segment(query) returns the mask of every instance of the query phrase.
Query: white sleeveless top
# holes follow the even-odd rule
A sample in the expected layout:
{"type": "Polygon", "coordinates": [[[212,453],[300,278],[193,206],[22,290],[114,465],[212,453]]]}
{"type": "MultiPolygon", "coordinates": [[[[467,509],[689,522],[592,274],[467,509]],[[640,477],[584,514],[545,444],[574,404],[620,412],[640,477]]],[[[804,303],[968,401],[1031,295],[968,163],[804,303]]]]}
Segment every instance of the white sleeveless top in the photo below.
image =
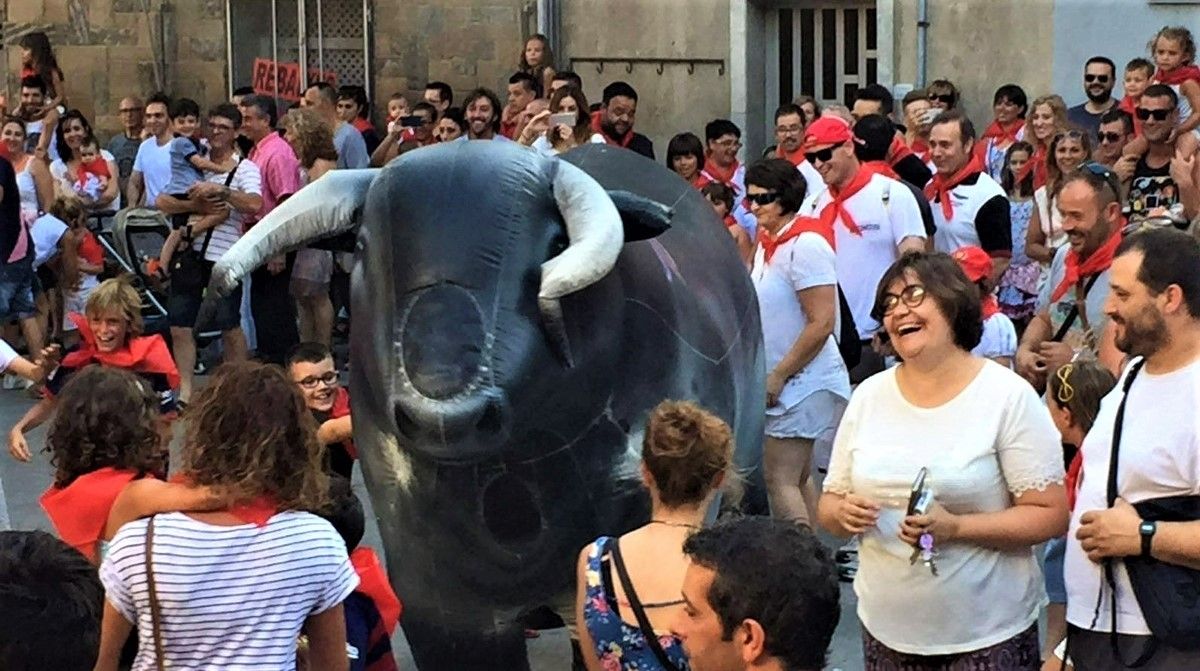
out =
{"type": "Polygon", "coordinates": [[[15,173],[20,197],[20,204],[23,214],[31,211],[35,217],[40,208],[39,204],[35,181],[30,169],[35,159],[27,157],[24,167],[15,173]]]}

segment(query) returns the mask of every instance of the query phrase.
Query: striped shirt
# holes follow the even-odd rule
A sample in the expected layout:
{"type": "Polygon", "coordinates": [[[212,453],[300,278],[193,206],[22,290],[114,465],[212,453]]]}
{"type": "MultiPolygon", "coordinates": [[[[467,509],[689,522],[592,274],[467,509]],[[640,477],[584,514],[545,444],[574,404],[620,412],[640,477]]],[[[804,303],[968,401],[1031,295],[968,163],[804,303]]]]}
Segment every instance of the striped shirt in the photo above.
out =
{"type": "MultiPolygon", "coordinates": [[[[217,262],[243,234],[243,222],[248,216],[232,210],[230,216],[223,222],[215,227],[205,255],[205,260],[217,262]]],[[[255,195],[262,195],[261,174],[258,167],[251,160],[241,160],[228,187],[233,190],[255,195]]],[[[228,173],[218,173],[204,172],[204,181],[224,185],[229,177],[228,173]]],[[[202,251],[205,234],[196,234],[192,247],[197,251],[202,251]]]]}
{"type": "MultiPolygon", "coordinates": [[[[328,522],[312,514],[290,511],[274,515],[266,525],[219,526],[202,523],[181,513],[160,514],[155,518],[153,561],[167,668],[179,669],[236,671],[244,669],[294,671],[296,664],[296,641],[305,619],[341,604],[360,582],[348,558],[344,542],[328,522]]],[[[141,643],[132,671],[155,669],[153,638],[144,557],[147,520],[140,520],[123,526],[113,539],[99,571],[108,602],[130,622],[136,622],[141,643]]]]}

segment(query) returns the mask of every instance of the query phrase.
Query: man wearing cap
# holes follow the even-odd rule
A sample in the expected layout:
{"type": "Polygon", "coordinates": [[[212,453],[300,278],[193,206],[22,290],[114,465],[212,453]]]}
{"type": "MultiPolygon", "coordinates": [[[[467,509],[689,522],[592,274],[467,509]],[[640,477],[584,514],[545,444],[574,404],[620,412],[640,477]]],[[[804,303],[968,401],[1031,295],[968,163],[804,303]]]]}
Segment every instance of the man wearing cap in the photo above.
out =
{"type": "Polygon", "coordinates": [[[837,117],[828,116],[817,119],[807,129],[804,142],[805,157],[821,175],[826,186],[813,189],[798,214],[818,218],[824,226],[832,228],[837,264],[837,278],[853,317],[863,348],[862,360],[850,373],[851,383],[857,383],[883,368],[882,358],[874,352],[871,341],[880,324],[871,317],[878,282],[890,265],[905,252],[925,250],[926,234],[915,197],[907,188],[895,180],[863,166],[856,157],[854,147],[856,141],[847,122],[837,117]]]}
{"type": "Polygon", "coordinates": [[[993,260],[982,248],[975,246],[966,246],[955,251],[952,256],[958,263],[969,281],[975,284],[980,292],[983,329],[980,341],[971,353],[977,356],[994,360],[1004,366],[1011,368],[1018,344],[1016,330],[1009,317],[999,311],[999,306],[991,279],[993,270],[993,260]]]}
{"type": "Polygon", "coordinates": [[[971,121],[958,110],[951,110],[938,117],[933,123],[930,133],[931,156],[937,172],[924,191],[932,205],[936,228],[934,246],[937,251],[951,253],[963,246],[979,246],[994,259],[992,279],[995,283],[1007,268],[1012,252],[1010,206],[1004,189],[987,174],[985,165],[974,150],[976,134],[971,121]]]}

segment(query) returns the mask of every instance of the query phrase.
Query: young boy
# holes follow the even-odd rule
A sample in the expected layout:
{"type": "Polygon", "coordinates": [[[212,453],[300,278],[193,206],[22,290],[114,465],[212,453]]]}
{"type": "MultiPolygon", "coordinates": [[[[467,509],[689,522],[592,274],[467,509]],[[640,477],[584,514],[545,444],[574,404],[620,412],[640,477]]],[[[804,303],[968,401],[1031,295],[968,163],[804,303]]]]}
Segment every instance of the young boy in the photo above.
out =
{"type": "Polygon", "coordinates": [[[701,192],[713,207],[717,215],[722,221],[733,238],[743,263],[749,267],[754,254],[754,245],[750,238],[749,234],[734,218],[731,213],[734,206],[734,191],[724,184],[713,181],[701,188],[701,192]]]}
{"type": "Polygon", "coordinates": [[[293,381],[298,385],[308,407],[320,425],[318,436],[321,443],[327,446],[329,470],[333,473],[350,479],[356,454],[352,439],[353,436],[348,391],[340,385],[339,378],[331,351],[324,344],[309,342],[298,345],[289,356],[288,369],[293,381]]]}
{"type": "MultiPolygon", "coordinates": [[[[402,93],[395,93],[390,98],[387,105],[387,129],[388,133],[393,132],[393,124],[399,123],[401,118],[412,115],[410,103],[402,93]]],[[[402,130],[401,142],[406,142],[412,139],[415,135],[415,130],[411,128],[406,128],[402,130]]]]}
{"type": "Polygon", "coordinates": [[[330,482],[330,507],[319,514],[329,522],[344,540],[353,566],[360,579],[359,586],[343,603],[347,630],[347,651],[350,658],[350,671],[396,671],[397,667],[389,639],[398,623],[402,608],[401,603],[391,587],[379,558],[371,548],[359,547],[364,533],[365,519],[361,502],[353,492],[349,479],[334,475],[330,482]]]}
{"type": "Polygon", "coordinates": [[[1141,136],[1141,121],[1137,118],[1136,109],[1141,96],[1145,90],[1150,84],[1155,72],[1155,65],[1145,58],[1134,58],[1126,64],[1124,72],[1124,95],[1118,108],[1128,112],[1133,119],[1135,136],[1141,136]]]}

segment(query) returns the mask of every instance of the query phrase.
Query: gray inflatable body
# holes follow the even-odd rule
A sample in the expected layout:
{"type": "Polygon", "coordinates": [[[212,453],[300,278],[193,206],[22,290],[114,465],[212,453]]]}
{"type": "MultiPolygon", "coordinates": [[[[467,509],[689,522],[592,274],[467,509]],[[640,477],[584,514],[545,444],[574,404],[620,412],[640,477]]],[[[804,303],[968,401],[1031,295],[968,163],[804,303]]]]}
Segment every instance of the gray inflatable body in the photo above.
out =
{"type": "Polygon", "coordinates": [[[459,142],[408,153],[380,171],[332,172],[285,203],[276,223],[264,219],[220,262],[213,287],[224,288],[269,256],[360,225],[352,284],[351,393],[356,445],[386,547],[391,581],[406,606],[402,624],[420,669],[527,669],[520,615],[543,604],[569,609],[573,599],[575,562],[581,547],[599,536],[620,534],[647,521],[649,507],[639,474],[641,440],[648,412],[663,399],[692,399],[730,422],[738,442],[737,460],[744,473],[758,467],[765,407],[761,334],[755,293],[729,236],[701,195],[667,169],[623,149],[589,144],[555,161],[506,142],[459,142]]]}

